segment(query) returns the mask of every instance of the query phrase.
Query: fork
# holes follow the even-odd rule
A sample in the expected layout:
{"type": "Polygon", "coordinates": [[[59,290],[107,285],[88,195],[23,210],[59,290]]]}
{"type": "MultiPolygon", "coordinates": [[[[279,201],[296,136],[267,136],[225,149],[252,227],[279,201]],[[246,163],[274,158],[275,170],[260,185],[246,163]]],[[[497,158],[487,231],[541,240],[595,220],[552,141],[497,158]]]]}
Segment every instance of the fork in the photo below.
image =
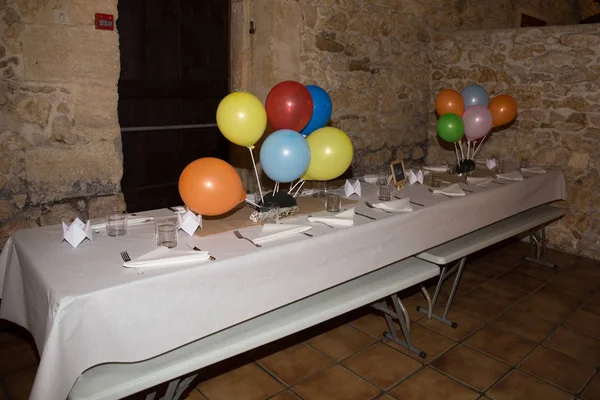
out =
{"type": "Polygon", "coordinates": [[[244,239],[251,243],[253,245],[258,248],[261,248],[262,246],[253,242],[252,240],[248,238],[243,236],[238,230],[234,230],[233,232],[235,236],[239,239],[244,239]]]}
{"type": "MultiPolygon", "coordinates": [[[[123,252],[120,252],[121,257],[125,263],[131,261],[131,259],[127,251],[122,251],[123,252]]],[[[138,268],[135,268],[137,274],[142,274],[144,273],[142,269],[138,268]]]]}
{"type": "MultiPolygon", "coordinates": [[[[328,224],[324,222],[320,221],[316,220],[318,221],[311,221],[314,223],[319,223],[331,229],[336,230],[338,229],[334,226],[328,224]]],[[[308,218],[312,217],[312,215],[308,215],[308,218]]]]}
{"type": "Polygon", "coordinates": [[[384,209],[379,208],[374,206],[369,202],[365,202],[365,204],[368,208],[375,209],[382,211],[389,214],[392,214],[392,212],[384,209]]]}

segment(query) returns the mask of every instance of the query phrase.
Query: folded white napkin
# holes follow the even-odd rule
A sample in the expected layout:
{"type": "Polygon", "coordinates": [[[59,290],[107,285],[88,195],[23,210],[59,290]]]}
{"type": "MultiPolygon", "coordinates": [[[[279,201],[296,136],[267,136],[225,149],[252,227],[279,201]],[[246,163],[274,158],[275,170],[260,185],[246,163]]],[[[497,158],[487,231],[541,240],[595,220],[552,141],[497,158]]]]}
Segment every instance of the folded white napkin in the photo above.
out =
{"type": "Polygon", "coordinates": [[[445,165],[441,166],[424,166],[423,168],[426,170],[437,172],[446,172],[447,170],[447,166],[445,165]]]}
{"type": "Polygon", "coordinates": [[[410,185],[417,183],[423,184],[424,178],[424,174],[422,170],[418,170],[415,174],[411,168],[408,173],[407,177],[410,185]]]}
{"type": "Polygon", "coordinates": [[[355,194],[359,197],[361,196],[362,192],[362,190],[361,185],[359,180],[355,180],[354,182],[349,181],[351,180],[346,180],[344,187],[345,195],[347,197],[352,196],[350,195],[355,194]]]}
{"type": "Polygon", "coordinates": [[[352,226],[354,223],[354,208],[346,210],[333,216],[317,216],[319,217],[312,216],[307,219],[311,222],[321,222],[333,226],[352,226]]]}
{"type": "MultiPolygon", "coordinates": [[[[149,222],[154,221],[154,217],[131,217],[131,216],[127,218],[127,226],[133,226],[143,224],[149,222]]],[[[106,227],[106,222],[102,222],[102,223],[95,224],[90,226],[90,229],[96,231],[107,228],[106,227]]]]}
{"type": "Polygon", "coordinates": [[[489,170],[494,169],[496,167],[497,163],[495,159],[487,159],[486,161],[486,165],[489,170]]]}
{"type": "Polygon", "coordinates": [[[432,190],[432,193],[437,194],[442,194],[447,196],[456,197],[465,196],[466,194],[458,184],[453,184],[443,188],[441,188],[432,190]]]}
{"type": "Polygon", "coordinates": [[[535,166],[531,167],[523,167],[519,169],[523,172],[528,172],[533,173],[542,174],[547,172],[547,170],[542,167],[538,166],[535,166]]]}
{"type": "Polygon", "coordinates": [[[492,181],[493,181],[493,177],[469,177],[471,176],[467,177],[467,183],[478,186],[480,185],[484,185],[492,181]]]}
{"type": "Polygon", "coordinates": [[[260,236],[253,239],[254,242],[258,244],[263,244],[284,238],[291,236],[310,230],[313,227],[306,225],[282,224],[265,224],[262,228],[260,236]]]}
{"type": "Polygon", "coordinates": [[[365,175],[364,177],[364,181],[367,183],[372,184],[376,184],[377,182],[377,175],[365,175]]]}
{"type": "Polygon", "coordinates": [[[376,208],[389,211],[398,212],[409,212],[413,210],[409,198],[404,198],[402,199],[394,200],[385,202],[375,203],[371,205],[376,208]]]}
{"type": "Polygon", "coordinates": [[[178,265],[183,265],[195,263],[209,259],[210,255],[208,251],[183,251],[170,249],[166,247],[161,246],[131,261],[124,262],[123,266],[127,268],[140,268],[163,267],[178,265]]]}
{"type": "Polygon", "coordinates": [[[510,180],[515,181],[520,181],[524,180],[522,174],[518,171],[516,170],[508,173],[504,173],[498,174],[495,176],[500,179],[510,180]]]}

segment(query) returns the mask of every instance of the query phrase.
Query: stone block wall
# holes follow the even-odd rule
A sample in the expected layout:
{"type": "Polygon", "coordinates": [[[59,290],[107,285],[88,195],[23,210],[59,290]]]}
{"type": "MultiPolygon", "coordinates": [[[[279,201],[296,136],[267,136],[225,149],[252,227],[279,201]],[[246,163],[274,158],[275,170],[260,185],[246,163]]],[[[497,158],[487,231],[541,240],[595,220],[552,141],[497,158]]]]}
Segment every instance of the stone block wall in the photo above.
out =
{"type": "Polygon", "coordinates": [[[460,89],[471,83],[477,83],[485,87],[492,96],[503,93],[512,94],[518,103],[519,113],[514,123],[491,136],[482,149],[481,155],[499,154],[508,160],[518,160],[523,156],[529,157],[533,164],[564,169],[569,199],[560,205],[567,209],[567,215],[549,229],[549,239],[552,245],[562,250],[600,259],[600,29],[597,24],[564,27],[552,27],[479,32],[463,32],[436,35],[433,39],[431,78],[432,92],[429,109],[432,120],[429,133],[428,161],[433,162],[453,160],[453,152],[444,150],[436,138],[433,110],[434,96],[443,88],[460,89]]]}
{"type": "Polygon", "coordinates": [[[578,0],[578,5],[579,21],[584,19],[595,15],[600,14],[600,3],[593,0],[578,0]]]}
{"type": "Polygon", "coordinates": [[[0,1],[0,246],[14,230],[26,227],[56,223],[79,216],[84,218],[100,216],[112,210],[125,209],[120,189],[122,170],[121,140],[117,114],[117,82],[120,69],[118,35],[116,31],[100,31],[94,29],[94,15],[97,11],[117,15],[117,0],[75,0],[71,1],[45,0],[0,1]],[[55,23],[54,8],[65,11],[68,19],[61,24],[55,23]]]}

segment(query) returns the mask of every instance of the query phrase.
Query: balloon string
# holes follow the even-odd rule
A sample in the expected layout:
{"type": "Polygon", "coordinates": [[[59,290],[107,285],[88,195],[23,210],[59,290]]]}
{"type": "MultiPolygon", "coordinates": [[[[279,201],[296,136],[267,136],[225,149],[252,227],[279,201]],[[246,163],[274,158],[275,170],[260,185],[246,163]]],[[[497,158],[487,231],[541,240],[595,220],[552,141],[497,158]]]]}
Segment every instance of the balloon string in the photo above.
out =
{"type": "Polygon", "coordinates": [[[469,159],[469,157],[471,149],[471,142],[469,141],[467,141],[467,159],[469,159]]]}
{"type": "Polygon", "coordinates": [[[483,143],[487,138],[489,136],[489,132],[481,141],[479,145],[475,151],[473,155],[473,159],[476,156],[482,147],[483,143]]]}
{"type": "Polygon", "coordinates": [[[462,142],[462,140],[459,144],[460,151],[461,155],[461,160],[464,160],[465,159],[463,151],[462,142]]]}
{"type": "Polygon", "coordinates": [[[264,199],[262,191],[261,185],[257,168],[255,160],[253,154],[252,149],[253,148],[249,146],[248,148],[251,155],[252,161],[254,168],[255,174],[257,181],[259,192],[261,199],[262,202],[264,202],[264,199]]]}
{"type": "Polygon", "coordinates": [[[454,142],[455,149],[455,153],[457,158],[457,164],[460,164],[460,160],[458,146],[456,142],[454,142]]]}
{"type": "Polygon", "coordinates": [[[305,180],[301,179],[292,186],[290,188],[288,192],[288,194],[291,194],[294,189],[305,180]]]}
{"type": "Polygon", "coordinates": [[[299,181],[301,182],[301,183],[293,197],[296,198],[298,195],[303,186],[306,181],[304,180],[299,181]]]}
{"type": "Polygon", "coordinates": [[[278,192],[279,188],[279,182],[276,182],[274,186],[274,189],[273,194],[276,194],[278,192]]]}

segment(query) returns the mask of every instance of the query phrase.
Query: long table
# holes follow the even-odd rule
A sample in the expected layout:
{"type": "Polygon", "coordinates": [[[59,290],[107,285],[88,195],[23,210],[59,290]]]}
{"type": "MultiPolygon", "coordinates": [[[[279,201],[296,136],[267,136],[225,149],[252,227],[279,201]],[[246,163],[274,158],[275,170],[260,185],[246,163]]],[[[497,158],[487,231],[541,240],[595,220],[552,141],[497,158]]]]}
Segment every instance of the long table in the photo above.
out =
{"type": "MultiPolygon", "coordinates": [[[[119,251],[127,250],[133,258],[149,251],[155,246],[153,225],[130,227],[127,236],[116,238],[99,235],[75,248],[61,242],[62,230],[58,225],[18,231],[10,238],[0,256],[0,316],[24,327],[32,333],[41,357],[30,399],[66,398],[77,377],[88,368],[105,362],[134,362],[150,358],[280,307],[350,280],[536,206],[567,198],[564,177],[560,170],[550,170],[547,174],[530,175],[524,181],[491,183],[485,188],[460,184],[469,191],[464,198],[450,198],[432,194],[426,186],[411,185],[396,193],[424,206],[414,206],[413,212],[392,215],[368,208],[361,202],[355,210],[376,217],[375,221],[356,215],[354,227],[333,229],[313,223],[312,238],[302,235],[267,244],[259,249],[227,232],[206,237],[180,237],[181,246],[194,245],[211,252],[218,260],[194,266],[148,270],[142,275],[123,267],[119,251]]],[[[363,200],[374,201],[375,187],[363,183],[363,200]]],[[[241,230],[249,238],[257,234],[259,227],[241,230]]],[[[306,216],[297,216],[288,222],[308,224],[306,216]]],[[[146,215],[170,215],[167,210],[155,210],[146,215]]]]}

